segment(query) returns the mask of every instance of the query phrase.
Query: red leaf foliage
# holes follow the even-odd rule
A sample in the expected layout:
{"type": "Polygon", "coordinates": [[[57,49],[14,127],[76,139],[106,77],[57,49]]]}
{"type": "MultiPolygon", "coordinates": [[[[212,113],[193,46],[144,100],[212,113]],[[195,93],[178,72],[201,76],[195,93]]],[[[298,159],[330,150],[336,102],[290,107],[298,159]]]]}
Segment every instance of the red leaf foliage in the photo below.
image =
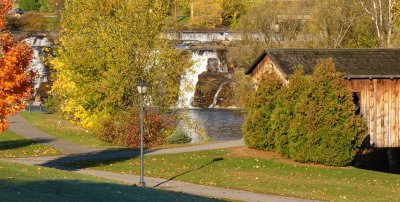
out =
{"type": "MultiPolygon", "coordinates": [[[[26,71],[32,56],[29,46],[26,43],[14,41],[8,32],[3,31],[0,34],[0,132],[5,130],[7,127],[7,117],[12,115],[24,108],[24,102],[23,98],[30,97],[25,95],[31,94],[31,80],[33,75],[26,71]]],[[[6,13],[11,9],[11,0],[0,0],[0,30],[3,30],[6,22],[5,17],[6,13]]]]}

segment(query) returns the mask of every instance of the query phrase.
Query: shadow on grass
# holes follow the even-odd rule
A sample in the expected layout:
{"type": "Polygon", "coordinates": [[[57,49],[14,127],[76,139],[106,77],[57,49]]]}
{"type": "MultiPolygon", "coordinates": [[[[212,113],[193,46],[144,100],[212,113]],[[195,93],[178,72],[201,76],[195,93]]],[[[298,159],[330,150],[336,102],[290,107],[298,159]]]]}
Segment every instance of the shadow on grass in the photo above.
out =
{"type": "Polygon", "coordinates": [[[198,167],[198,168],[190,170],[184,172],[174,176],[165,181],[158,184],[154,186],[156,188],[170,181],[175,179],[176,178],[187,174],[194,171],[200,170],[213,163],[224,160],[224,158],[214,158],[214,159],[207,163],[198,167]]]}
{"type": "Polygon", "coordinates": [[[96,151],[87,153],[79,154],[72,154],[55,158],[44,163],[40,165],[42,166],[60,169],[65,170],[72,171],[84,168],[91,167],[98,165],[114,163],[127,160],[129,159],[138,157],[140,154],[140,150],[126,149],[106,149],[104,150],[96,151]]]}
{"type": "MultiPolygon", "coordinates": [[[[122,148],[119,149],[107,149],[91,152],[86,153],[72,154],[59,157],[52,159],[40,165],[42,166],[61,169],[64,170],[74,171],[74,170],[87,168],[91,167],[95,167],[100,165],[116,163],[138,157],[140,156],[140,149],[122,148]]],[[[144,151],[144,154],[148,154],[160,150],[158,149],[150,149],[144,151]]]]}
{"type": "Polygon", "coordinates": [[[107,183],[101,182],[97,183],[92,181],[80,180],[48,180],[30,181],[20,180],[14,179],[0,180],[0,198],[5,201],[167,201],[220,201],[214,199],[206,198],[182,193],[131,186],[121,184],[107,183]]]}
{"type": "Polygon", "coordinates": [[[36,139],[32,139],[28,140],[24,139],[17,140],[1,141],[0,142],[0,151],[2,150],[6,150],[22,148],[30,146],[36,144],[47,143],[53,141],[49,139],[38,138],[36,139]]]}
{"type": "MultiPolygon", "coordinates": [[[[368,170],[376,171],[380,172],[391,173],[389,164],[388,159],[387,152],[388,148],[365,148],[357,154],[354,160],[353,166],[357,168],[368,170]]],[[[398,163],[400,163],[400,148],[392,148],[394,155],[393,157],[396,158],[398,163]]],[[[393,173],[399,173],[398,169],[397,171],[393,173]]]]}
{"type": "MultiPolygon", "coordinates": [[[[82,154],[70,155],[57,158],[44,163],[39,166],[42,166],[59,169],[61,170],[74,171],[81,169],[100,166],[103,165],[107,165],[132,159],[140,156],[140,150],[120,149],[110,149],[97,152],[93,152],[82,154]]],[[[224,158],[214,158],[214,159],[194,169],[185,171],[166,180],[154,186],[156,188],[166,183],[179,177],[195,171],[200,170],[204,168],[213,163],[224,160],[224,158]]],[[[146,153],[150,153],[152,151],[146,151],[146,153]]]]}

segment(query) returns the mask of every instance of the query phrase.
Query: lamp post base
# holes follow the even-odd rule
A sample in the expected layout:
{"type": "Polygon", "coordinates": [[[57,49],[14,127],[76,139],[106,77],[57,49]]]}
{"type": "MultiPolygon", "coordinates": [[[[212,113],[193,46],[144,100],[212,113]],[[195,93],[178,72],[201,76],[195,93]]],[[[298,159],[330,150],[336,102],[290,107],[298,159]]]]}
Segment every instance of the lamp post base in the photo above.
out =
{"type": "Polygon", "coordinates": [[[145,182],[138,182],[138,184],[136,185],[143,187],[145,187],[145,185],[146,187],[145,182]]]}

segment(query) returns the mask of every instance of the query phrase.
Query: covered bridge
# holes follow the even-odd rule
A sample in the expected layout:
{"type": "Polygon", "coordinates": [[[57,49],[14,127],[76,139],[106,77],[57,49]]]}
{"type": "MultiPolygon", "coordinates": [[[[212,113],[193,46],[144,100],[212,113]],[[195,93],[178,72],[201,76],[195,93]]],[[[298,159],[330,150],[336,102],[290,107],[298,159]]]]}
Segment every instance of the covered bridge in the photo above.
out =
{"type": "Polygon", "coordinates": [[[267,72],[276,72],[282,79],[287,81],[289,75],[293,74],[295,66],[302,65],[306,74],[311,74],[317,63],[318,59],[331,57],[335,64],[336,70],[345,73],[344,82],[359,100],[358,105],[358,109],[363,117],[367,120],[367,124],[371,145],[377,147],[382,147],[391,148],[400,146],[400,49],[268,49],[260,55],[246,72],[247,75],[251,75],[253,83],[256,83],[260,81],[262,75],[267,72]]]}

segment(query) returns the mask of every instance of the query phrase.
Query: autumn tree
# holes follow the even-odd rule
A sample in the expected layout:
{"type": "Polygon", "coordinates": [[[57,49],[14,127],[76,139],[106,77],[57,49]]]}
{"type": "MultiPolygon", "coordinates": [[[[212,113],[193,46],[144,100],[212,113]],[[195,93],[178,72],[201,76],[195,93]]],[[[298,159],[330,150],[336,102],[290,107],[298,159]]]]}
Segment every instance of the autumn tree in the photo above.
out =
{"type": "Polygon", "coordinates": [[[192,12],[190,22],[191,25],[194,25],[206,28],[213,28],[217,27],[221,25],[223,20],[222,16],[223,8],[223,0],[192,0],[191,6],[192,8],[192,12]]]}
{"type": "Polygon", "coordinates": [[[52,95],[62,100],[61,105],[61,111],[80,125],[90,129],[101,130],[102,123],[114,116],[121,115],[123,111],[131,110],[135,111],[139,103],[139,96],[135,87],[139,81],[144,80],[151,86],[147,103],[160,112],[167,111],[175,106],[179,93],[180,78],[191,64],[188,56],[174,49],[171,43],[159,36],[169,9],[166,1],[160,0],[149,1],[143,0],[71,0],[65,2],[65,8],[62,14],[61,22],[60,41],[57,57],[52,60],[57,77],[52,90],[52,95]]]}
{"type": "MultiPolygon", "coordinates": [[[[7,117],[12,115],[24,108],[24,97],[30,94],[31,90],[30,82],[32,75],[26,71],[31,58],[31,53],[27,44],[22,42],[18,42],[12,39],[9,33],[5,31],[2,31],[0,35],[0,108],[0,131],[4,131],[7,127],[7,117]]],[[[6,25],[5,16],[7,12],[11,9],[11,0],[2,0],[0,3],[0,30],[3,30],[6,25]]]]}
{"type": "Polygon", "coordinates": [[[279,48],[299,46],[304,43],[303,37],[304,35],[304,25],[307,15],[308,9],[307,4],[300,1],[253,1],[252,5],[246,5],[248,6],[246,14],[241,17],[236,28],[242,35],[242,40],[233,44],[229,49],[228,55],[233,59],[236,66],[243,68],[247,68],[251,63],[261,52],[267,48],[279,48]]]}
{"type": "Polygon", "coordinates": [[[338,1],[313,1],[309,5],[310,9],[309,18],[305,27],[305,32],[312,36],[312,47],[331,48],[369,48],[372,46],[376,46],[376,42],[372,24],[366,17],[364,10],[357,1],[336,0],[338,1]]]}
{"type": "Polygon", "coordinates": [[[395,3],[396,5],[396,0],[359,0],[360,7],[364,9],[366,14],[373,23],[375,33],[381,47],[389,47],[392,45],[391,42],[393,31],[393,27],[394,15],[393,10],[395,3]]]}

